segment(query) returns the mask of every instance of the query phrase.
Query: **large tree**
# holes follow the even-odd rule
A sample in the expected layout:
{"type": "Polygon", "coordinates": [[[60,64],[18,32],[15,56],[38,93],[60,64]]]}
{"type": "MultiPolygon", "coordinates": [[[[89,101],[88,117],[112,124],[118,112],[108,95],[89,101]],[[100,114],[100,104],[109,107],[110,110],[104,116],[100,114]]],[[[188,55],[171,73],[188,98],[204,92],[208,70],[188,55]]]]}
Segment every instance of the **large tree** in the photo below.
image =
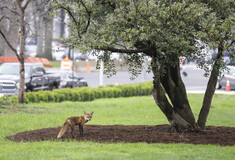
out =
{"type": "Polygon", "coordinates": [[[107,71],[112,71],[112,61],[110,61],[110,55],[113,51],[125,54],[125,63],[129,65],[129,70],[135,75],[140,73],[145,56],[151,57],[151,69],[154,75],[153,80],[154,87],[153,90],[153,96],[156,103],[167,118],[173,129],[178,131],[203,129],[205,126],[220,69],[223,68],[222,62],[222,55],[225,50],[232,46],[234,36],[234,0],[217,1],[215,6],[213,1],[171,0],[80,0],[68,0],[64,1],[54,0],[54,7],[58,9],[63,9],[71,16],[70,27],[70,37],[65,41],[69,44],[84,51],[95,51],[94,54],[100,51],[104,54],[97,54],[107,65],[107,71]],[[205,56],[201,51],[200,41],[219,49],[218,55],[215,61],[207,64],[212,66],[210,76],[198,122],[196,121],[189,104],[185,87],[180,75],[179,60],[180,57],[195,58],[203,60],[205,56]],[[223,16],[219,15],[222,11],[223,16]]]}

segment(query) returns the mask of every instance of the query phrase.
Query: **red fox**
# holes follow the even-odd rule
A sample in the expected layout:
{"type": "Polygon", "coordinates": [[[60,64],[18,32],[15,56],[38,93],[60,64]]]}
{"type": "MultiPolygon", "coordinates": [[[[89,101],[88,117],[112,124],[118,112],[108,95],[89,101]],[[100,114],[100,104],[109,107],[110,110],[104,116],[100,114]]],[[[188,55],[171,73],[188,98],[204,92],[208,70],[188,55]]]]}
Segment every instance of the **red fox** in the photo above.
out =
{"type": "Polygon", "coordinates": [[[71,128],[71,134],[73,138],[75,137],[73,133],[75,125],[79,125],[79,128],[80,136],[83,136],[83,127],[85,123],[91,120],[93,113],[92,111],[90,114],[89,114],[85,112],[84,111],[84,116],[75,117],[71,117],[66,120],[59,133],[57,137],[57,138],[61,138],[67,130],[69,125],[71,128]]]}

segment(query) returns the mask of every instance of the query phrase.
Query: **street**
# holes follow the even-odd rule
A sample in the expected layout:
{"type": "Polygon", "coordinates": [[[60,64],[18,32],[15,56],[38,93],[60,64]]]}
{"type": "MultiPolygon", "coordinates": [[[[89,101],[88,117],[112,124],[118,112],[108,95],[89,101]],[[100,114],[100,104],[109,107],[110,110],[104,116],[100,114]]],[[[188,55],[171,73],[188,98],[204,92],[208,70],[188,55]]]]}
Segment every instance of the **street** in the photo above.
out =
{"type": "MultiPolygon", "coordinates": [[[[182,73],[182,78],[185,84],[187,90],[205,90],[207,85],[208,77],[204,77],[203,74],[204,74],[204,70],[198,69],[195,64],[186,64],[188,65],[184,65],[183,68],[182,72],[186,72],[188,76],[184,76],[182,73]]],[[[153,80],[153,76],[152,73],[145,73],[144,75],[143,71],[136,79],[132,80],[130,80],[131,75],[127,72],[117,72],[117,74],[112,76],[113,77],[107,78],[105,74],[103,78],[103,84],[104,86],[109,85],[126,84],[139,83],[143,82],[152,81],[153,80]]],[[[99,80],[99,72],[92,72],[88,73],[84,72],[79,72],[79,75],[87,80],[89,86],[92,87],[98,87],[100,83],[99,80]]]]}
{"type": "MultiPolygon", "coordinates": [[[[188,64],[184,64],[183,69],[181,71],[182,78],[186,87],[187,92],[190,93],[203,93],[205,92],[209,77],[205,77],[204,75],[205,71],[201,69],[197,68],[196,64],[192,63],[188,64]],[[187,72],[187,76],[184,75],[183,72],[187,72]]],[[[131,75],[127,71],[123,71],[121,72],[117,72],[117,74],[109,78],[108,79],[106,75],[103,75],[103,86],[112,85],[131,84],[136,83],[140,83],[144,82],[153,81],[153,77],[152,73],[147,73],[142,72],[136,79],[132,80],[130,79],[131,75]]],[[[101,72],[98,71],[94,72],[88,72],[90,73],[84,72],[78,72],[81,77],[84,77],[87,82],[89,87],[93,87],[95,88],[99,86],[100,86],[101,82],[100,81],[100,73],[101,72]]],[[[235,94],[235,91],[226,92],[224,89],[218,89],[217,88],[216,93],[223,94],[235,94]]]]}

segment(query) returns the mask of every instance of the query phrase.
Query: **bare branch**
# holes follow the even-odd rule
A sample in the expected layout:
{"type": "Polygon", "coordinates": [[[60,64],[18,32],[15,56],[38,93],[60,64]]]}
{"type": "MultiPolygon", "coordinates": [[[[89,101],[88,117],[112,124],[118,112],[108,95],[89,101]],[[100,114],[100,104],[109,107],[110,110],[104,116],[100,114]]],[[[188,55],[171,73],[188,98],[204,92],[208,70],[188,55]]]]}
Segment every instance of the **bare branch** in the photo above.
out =
{"type": "Polygon", "coordinates": [[[20,0],[16,0],[16,3],[21,11],[23,10],[21,4],[20,0]]]}
{"type": "Polygon", "coordinates": [[[24,6],[21,5],[21,1],[20,0],[16,0],[16,2],[21,11],[26,9],[28,5],[31,0],[27,0],[24,6]]]}
{"type": "Polygon", "coordinates": [[[24,6],[22,8],[25,10],[26,9],[28,5],[31,0],[28,0],[24,6]]]}
{"type": "Polygon", "coordinates": [[[4,15],[2,18],[1,16],[0,23],[5,17],[4,15]]]}
{"type": "MultiPolygon", "coordinates": [[[[15,25],[19,25],[16,23],[19,21],[12,21],[12,19],[11,18],[7,16],[3,16],[1,20],[6,19],[10,22],[15,25]]],[[[0,22],[1,22],[1,21],[0,20],[0,22]]]]}
{"type": "Polygon", "coordinates": [[[20,14],[15,10],[10,9],[8,6],[5,6],[0,9],[4,9],[4,8],[17,15],[18,16],[20,16],[20,14]]]}
{"type": "Polygon", "coordinates": [[[13,47],[4,34],[0,28],[0,33],[3,38],[8,45],[15,54],[16,55],[18,59],[20,59],[19,54],[18,56],[17,50],[13,47]]]}

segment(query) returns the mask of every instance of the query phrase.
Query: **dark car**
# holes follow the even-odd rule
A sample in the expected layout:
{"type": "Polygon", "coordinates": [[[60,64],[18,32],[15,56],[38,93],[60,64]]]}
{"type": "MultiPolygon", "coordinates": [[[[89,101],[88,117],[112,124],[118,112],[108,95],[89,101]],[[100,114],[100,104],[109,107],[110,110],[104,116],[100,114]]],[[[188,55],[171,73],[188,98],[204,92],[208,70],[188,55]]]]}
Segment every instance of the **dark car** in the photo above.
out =
{"type": "Polygon", "coordinates": [[[61,71],[60,74],[61,80],[60,84],[60,88],[68,88],[81,87],[88,86],[88,84],[84,78],[79,76],[77,72],[67,71],[61,71]]]}
{"type": "Polygon", "coordinates": [[[219,79],[217,88],[219,89],[223,88],[227,88],[226,87],[227,82],[229,82],[230,86],[231,89],[235,89],[235,66],[227,66],[228,68],[229,69],[224,72],[224,77],[220,79],[219,79]]]}
{"type": "MultiPolygon", "coordinates": [[[[60,81],[60,77],[55,75],[46,73],[46,72],[42,63],[30,63],[26,62],[28,63],[24,63],[25,69],[25,91],[29,91],[46,90],[52,90],[59,87],[60,81]]],[[[15,95],[19,93],[20,79],[19,70],[20,66],[19,63],[3,63],[0,67],[0,96],[5,95],[15,95]]]]}

